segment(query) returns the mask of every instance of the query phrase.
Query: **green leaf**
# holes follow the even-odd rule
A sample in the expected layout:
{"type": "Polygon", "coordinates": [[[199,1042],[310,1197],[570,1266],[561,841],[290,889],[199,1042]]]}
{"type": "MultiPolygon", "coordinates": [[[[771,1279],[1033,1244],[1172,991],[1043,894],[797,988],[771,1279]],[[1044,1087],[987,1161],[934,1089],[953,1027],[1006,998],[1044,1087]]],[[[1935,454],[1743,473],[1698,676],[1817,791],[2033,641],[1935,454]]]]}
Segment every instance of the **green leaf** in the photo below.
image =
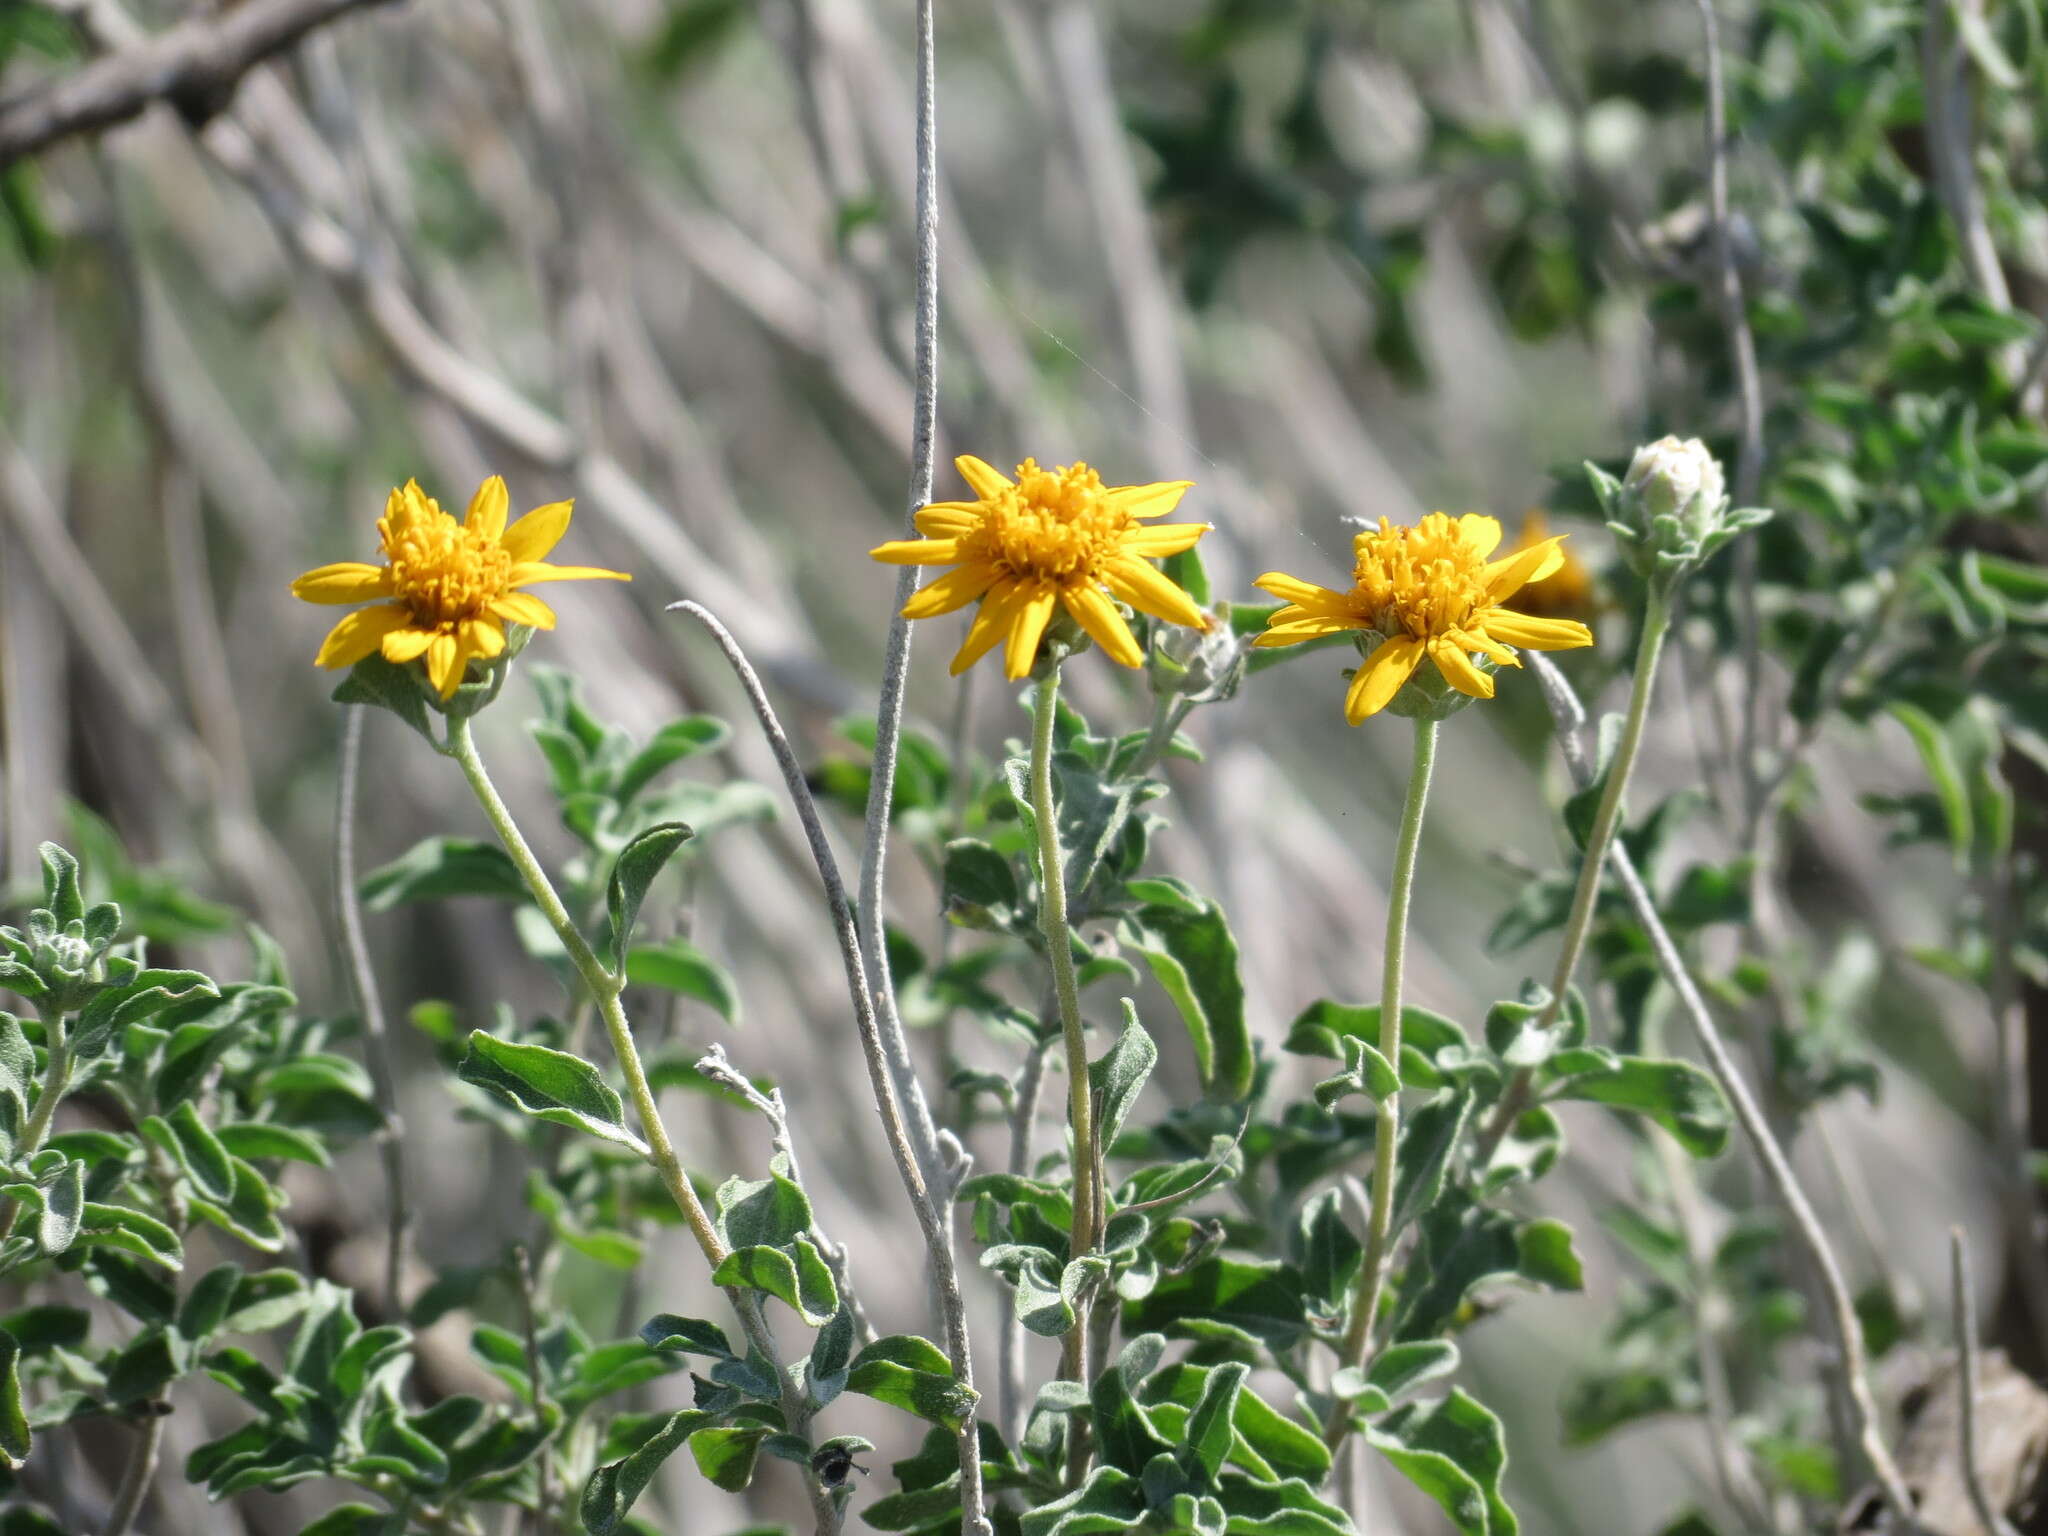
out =
{"type": "Polygon", "coordinates": [[[607,904],[612,940],[612,963],[615,969],[622,967],[637,920],[639,909],[649,887],[670,859],[695,834],[690,826],[680,822],[660,822],[637,835],[619,854],[607,884],[607,904]]]}
{"type": "Polygon", "coordinates": [[[838,1309],[838,1294],[830,1270],[809,1240],[800,1238],[794,1243],[795,1256],[781,1248],[758,1245],[733,1249],[719,1265],[712,1278],[719,1286],[745,1286],[766,1292],[785,1302],[812,1328],[822,1327],[838,1309]]]}
{"type": "Polygon", "coordinates": [[[1325,1309],[1335,1311],[1349,1291],[1363,1258],[1363,1245],[1343,1216],[1343,1195],[1335,1188],[1322,1191],[1304,1205],[1299,1222],[1301,1278],[1306,1294],[1321,1303],[1325,1309]]]}
{"type": "Polygon", "coordinates": [[[21,1345],[10,1332],[0,1331],[0,1461],[8,1467],[18,1467],[27,1459],[31,1446],[31,1435],[23,1405],[19,1372],[21,1345]]]}
{"type": "Polygon", "coordinates": [[[1460,1356],[1457,1346],[1448,1340],[1423,1340],[1409,1343],[1388,1345],[1376,1356],[1366,1374],[1367,1382],[1384,1393],[1391,1403],[1423,1383],[1452,1373],[1459,1366],[1460,1356]]]}
{"type": "Polygon", "coordinates": [[[115,1356],[106,1369],[105,1395],[113,1404],[125,1406],[157,1399],[181,1371],[169,1334],[161,1329],[152,1329],[138,1336],[115,1356]]]}
{"type": "Polygon", "coordinates": [[[727,1359],[734,1357],[730,1342],[722,1329],[707,1321],[665,1313],[657,1315],[641,1328],[639,1337],[652,1349],[677,1351],[727,1359]]]}
{"type": "Polygon", "coordinates": [[[369,873],[359,883],[358,892],[367,911],[380,912],[411,902],[477,895],[522,903],[532,898],[510,857],[495,843],[434,835],[421,841],[401,857],[369,873]]]}
{"type": "Polygon", "coordinates": [[[1554,1098],[1592,1101],[1647,1115],[1675,1137],[1696,1158],[1713,1158],[1725,1148],[1730,1126],[1730,1110],[1718,1084],[1707,1072],[1683,1060],[1622,1057],[1611,1070],[1572,1077],[1553,1090],[1554,1098]]]}
{"type": "Polygon", "coordinates": [[[346,705],[364,705],[388,709],[429,741],[433,741],[423,689],[426,683],[412,664],[397,665],[374,652],[355,665],[330,696],[334,702],[346,705]]]}
{"type": "Polygon", "coordinates": [[[1500,1495],[1500,1483],[1508,1458],[1500,1419],[1476,1400],[1455,1389],[1450,1396],[1433,1404],[1404,1406],[1366,1428],[1364,1437],[1417,1486],[1436,1500],[1464,1536],[1516,1536],[1519,1523],[1500,1495]]]}
{"type": "Polygon", "coordinates": [[[1111,1147],[1158,1060],[1157,1048],[1140,1022],[1133,1002],[1123,998],[1124,1028],[1117,1041],[1102,1057],[1089,1065],[1090,1086],[1099,1119],[1098,1138],[1105,1152],[1111,1147]]]}
{"type": "Polygon", "coordinates": [[[39,844],[38,851],[43,871],[44,907],[49,909],[59,929],[84,917],[85,909],[79,879],[79,863],[73,855],[57,844],[46,841],[39,844]]]}
{"type": "Polygon", "coordinates": [[[1165,1340],[1157,1334],[1142,1334],[1131,1339],[1116,1362],[1100,1374],[1090,1388],[1090,1399],[1097,1443],[1102,1460],[1133,1475],[1141,1475],[1154,1457],[1170,1454],[1172,1447],[1159,1433],[1136,1397],[1136,1389],[1153,1373],[1163,1353],[1165,1340]]]}
{"type": "Polygon", "coordinates": [[[761,1443],[768,1431],[758,1425],[701,1428],[690,1437],[689,1446],[700,1471],[716,1487],[735,1493],[745,1490],[751,1483],[761,1443]]]}
{"type": "Polygon", "coordinates": [[[627,980],[635,984],[657,986],[704,1003],[721,1015],[729,1025],[740,1023],[740,1004],[736,984],[728,971],[685,940],[674,938],[656,944],[636,946],[628,953],[625,971],[627,980]]]}
{"type": "Polygon", "coordinates": [[[211,1129],[201,1120],[195,1102],[189,1099],[182,1102],[157,1124],[166,1126],[172,1143],[166,1149],[173,1153],[191,1178],[196,1189],[205,1198],[219,1202],[229,1200],[235,1192],[236,1172],[231,1155],[211,1129]]]}
{"type": "Polygon", "coordinates": [[[970,929],[999,930],[1012,928],[1019,920],[1020,896],[1011,862],[987,843],[972,839],[957,839],[946,843],[941,870],[942,907],[950,923],[970,929]]]}
{"type": "Polygon", "coordinates": [[[1024,1513],[1020,1525],[1021,1536],[1119,1536],[1136,1528],[1146,1511],[1140,1482],[1114,1467],[1096,1466],[1082,1487],[1064,1497],[1024,1513]]]}
{"type": "Polygon", "coordinates": [[[224,1124],[215,1131],[218,1142],[231,1155],[247,1160],[268,1159],[293,1160],[321,1167],[329,1166],[331,1159],[323,1143],[316,1137],[290,1127],[270,1122],[249,1122],[224,1124]]]}
{"type": "Polygon", "coordinates": [[[364,1504],[348,1503],[328,1511],[300,1532],[298,1536],[403,1536],[404,1522],[400,1516],[364,1504]]]}
{"type": "Polygon", "coordinates": [[[971,1416],[978,1394],[957,1382],[947,1356],[930,1342],[914,1335],[892,1335],[875,1340],[855,1356],[848,1370],[845,1390],[873,1398],[951,1430],[958,1430],[971,1416]]]}
{"type": "Polygon", "coordinates": [[[43,1207],[38,1218],[36,1235],[38,1244],[45,1255],[57,1255],[67,1250],[78,1235],[85,1205],[84,1190],[85,1164],[69,1160],[43,1192],[43,1207]]]}
{"type": "Polygon", "coordinates": [[[784,1249],[811,1230],[813,1223],[812,1207],[802,1188],[779,1171],[783,1164],[778,1157],[769,1179],[751,1182],[732,1177],[717,1189],[714,1199],[720,1233],[731,1247],[764,1245],[784,1249]]]}
{"type": "Polygon", "coordinates": [[[1193,912],[1176,905],[1149,903],[1125,920],[1120,934],[1126,946],[1140,954],[1178,1009],[1188,1029],[1204,1088],[1216,1099],[1238,1101],[1250,1093],[1255,1060],[1246,1014],[1237,945],[1221,909],[1203,897],[1193,912]]]}
{"type": "Polygon", "coordinates": [[[675,1413],[636,1450],[622,1460],[597,1468],[585,1488],[578,1510],[589,1536],[612,1536],[621,1526],[632,1507],[665,1460],[698,1431],[717,1422],[714,1415],[693,1409],[675,1413]]]}
{"type": "Polygon", "coordinates": [[[1211,1485],[1215,1482],[1232,1448],[1235,1434],[1233,1423],[1239,1397],[1250,1368],[1241,1362],[1231,1362],[1213,1368],[1204,1384],[1202,1396],[1187,1422],[1185,1442],[1189,1455],[1211,1485]]]}
{"type": "Polygon", "coordinates": [[[183,1246],[171,1228],[142,1212],[89,1201],[83,1205],[77,1244],[84,1246],[113,1247],[150,1260],[165,1268],[176,1270],[182,1267],[183,1246]]]}
{"type": "Polygon", "coordinates": [[[613,793],[621,803],[630,801],[666,768],[691,756],[720,747],[730,738],[730,728],[722,721],[707,714],[683,717],[663,727],[626,764],[613,788],[613,793]]]}
{"type": "Polygon", "coordinates": [[[1520,1274],[1557,1290],[1575,1291],[1583,1290],[1583,1263],[1575,1248],[1571,1228],[1559,1220],[1544,1218],[1525,1223],[1516,1230],[1520,1274]]]}
{"type": "Polygon", "coordinates": [[[647,1155],[647,1146],[624,1125],[622,1100],[592,1065],[573,1055],[538,1045],[515,1043],[476,1029],[467,1038],[465,1055],[456,1072],[460,1078],[487,1090],[534,1118],[573,1127],[647,1155]]]}
{"type": "Polygon", "coordinates": [[[1396,1236],[1436,1201],[1473,1104],[1471,1092],[1446,1093],[1419,1108],[1403,1126],[1399,1144],[1389,1237],[1396,1236]]]}
{"type": "Polygon", "coordinates": [[[1201,1322],[1215,1320],[1237,1327],[1281,1350],[1298,1340],[1307,1323],[1298,1282],[1289,1268],[1276,1262],[1257,1263],[1213,1256],[1178,1274],[1165,1275],[1149,1295],[1125,1306],[1125,1332],[1159,1331],[1170,1336],[1201,1336],[1201,1322]]]}

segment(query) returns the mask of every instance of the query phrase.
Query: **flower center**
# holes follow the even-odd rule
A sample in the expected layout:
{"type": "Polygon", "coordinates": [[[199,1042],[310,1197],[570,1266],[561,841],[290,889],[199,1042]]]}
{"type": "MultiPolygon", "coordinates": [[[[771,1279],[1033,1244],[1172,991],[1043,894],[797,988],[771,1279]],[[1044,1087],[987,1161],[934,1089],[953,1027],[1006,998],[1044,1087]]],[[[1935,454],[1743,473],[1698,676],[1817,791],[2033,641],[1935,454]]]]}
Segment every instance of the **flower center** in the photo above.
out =
{"type": "Polygon", "coordinates": [[[1485,562],[1461,534],[1456,523],[1443,513],[1431,513],[1413,527],[1396,527],[1382,517],[1377,531],[1360,532],[1354,539],[1356,598],[1362,612],[1382,634],[1426,640],[1468,628],[1474,614],[1491,605],[1484,583],[1485,562]]]}
{"type": "Polygon", "coordinates": [[[962,555],[992,562],[1007,576],[1067,586],[1092,580],[1135,524],[1130,514],[1108,503],[1099,474],[1081,462],[1049,472],[1028,459],[1018,467],[1016,487],[982,503],[982,522],[962,539],[962,555]]]}
{"type": "Polygon", "coordinates": [[[390,567],[393,593],[423,625],[444,626],[483,615],[492,601],[504,595],[511,565],[510,555],[496,541],[466,527],[436,506],[423,517],[382,517],[378,523],[383,550],[390,567]]]}

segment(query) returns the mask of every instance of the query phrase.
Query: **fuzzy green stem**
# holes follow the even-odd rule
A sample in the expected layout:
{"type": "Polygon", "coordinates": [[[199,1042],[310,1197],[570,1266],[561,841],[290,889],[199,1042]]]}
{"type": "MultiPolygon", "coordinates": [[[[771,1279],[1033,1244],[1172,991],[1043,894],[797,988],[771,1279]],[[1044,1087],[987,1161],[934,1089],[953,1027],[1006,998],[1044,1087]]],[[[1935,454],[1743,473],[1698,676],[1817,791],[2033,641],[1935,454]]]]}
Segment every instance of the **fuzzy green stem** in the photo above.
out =
{"type": "Polygon", "coordinates": [[[621,1003],[624,981],[606,968],[577,927],[492,782],[476,748],[468,717],[451,717],[448,732],[449,749],[530,893],[562,944],[600,1012],[650,1149],[650,1158],[713,1268],[726,1257],[726,1250],[694,1190],[669,1139],[621,1003]]]}
{"type": "MultiPolygon", "coordinates": [[[[714,1272],[730,1252],[698,1198],[669,1138],[622,1005],[624,978],[608,970],[580,932],[496,789],[476,749],[467,716],[449,718],[447,753],[455,758],[492,827],[596,1003],[637,1112],[652,1162],[714,1272]]],[[[744,1286],[726,1288],[749,1340],[772,1363],[781,1382],[785,1419],[791,1433],[807,1436],[807,1408],[782,1365],[757,1296],[744,1286]]],[[[821,1536],[838,1531],[840,1510],[815,1474],[806,1477],[821,1536]]]]}
{"type": "MultiPolygon", "coordinates": [[[[1638,754],[1654,690],[1655,678],[1671,615],[1669,595],[1654,581],[1650,586],[1643,617],[1628,710],[1587,841],[1550,988],[1552,994],[1535,1023],[1539,1031],[1553,1029],[1559,1017],[1591,927],[1607,852],[1620,823],[1624,796],[1638,754]]],[[[1528,1067],[1517,1070],[1483,1130],[1477,1148],[1476,1167],[1485,1168],[1515,1120],[1530,1106],[1533,1079],[1528,1067]]]]}
{"type": "Polygon", "coordinates": [[[56,1109],[68,1090],[72,1058],[61,1015],[53,1013],[47,1020],[47,1059],[42,1088],[31,1111],[17,1146],[16,1159],[25,1163],[40,1147],[53,1121],[56,1109]]]}
{"type": "MultiPolygon", "coordinates": [[[[1096,1227],[1094,1177],[1097,1162],[1086,1042],[1073,960],[1051,770],[1060,677],[1056,661],[1039,681],[1035,695],[1029,785],[1037,836],[1041,883],[1040,917],[1062,1029],[1069,1083],[1069,1117],[1072,1137],[1073,1199],[1070,1258],[1078,1258],[1092,1249],[1096,1227]]],[[[1078,1322],[1069,1343],[1066,1375],[1078,1379],[1082,1371],[1078,1341],[1085,1326],[1078,1322]]]]}
{"type": "MultiPolygon", "coordinates": [[[[1381,994],[1379,1051],[1396,1069],[1400,1060],[1405,951],[1414,875],[1440,725],[1431,719],[1416,719],[1410,774],[1399,829],[1387,910],[1381,994]]],[[[1367,1239],[1352,1298],[1351,1315],[1341,1351],[1342,1366],[1361,1369],[1368,1360],[1390,1254],[1400,1109],[1398,1088],[1378,1105],[1367,1239]]],[[[1350,1432],[1352,1414],[1342,1400],[1332,1407],[1323,1438],[1335,1450],[1350,1432]]]]}
{"type": "Polygon", "coordinates": [[[162,1413],[151,1408],[138,1426],[138,1434],[125,1467],[114,1502],[103,1526],[101,1536],[126,1536],[147,1496],[157,1470],[164,1423],[162,1413]]]}

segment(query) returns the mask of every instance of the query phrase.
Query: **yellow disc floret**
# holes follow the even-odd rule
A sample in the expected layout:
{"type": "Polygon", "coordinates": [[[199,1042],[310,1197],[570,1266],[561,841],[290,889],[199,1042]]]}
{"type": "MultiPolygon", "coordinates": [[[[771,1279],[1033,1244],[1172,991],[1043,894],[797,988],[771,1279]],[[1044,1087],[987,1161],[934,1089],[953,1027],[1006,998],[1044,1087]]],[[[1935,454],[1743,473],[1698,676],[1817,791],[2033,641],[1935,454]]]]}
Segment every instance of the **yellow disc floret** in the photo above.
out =
{"type": "Polygon", "coordinates": [[[305,573],[292,584],[293,595],[317,604],[376,603],[346,615],[328,634],[315,662],[322,667],[349,667],[377,652],[396,665],[421,660],[434,687],[445,699],[460,685],[472,657],[488,661],[504,652],[506,624],[550,630],[556,621],[552,609],[522,588],[542,582],[583,579],[631,579],[622,573],[595,568],[552,565],[543,559],[566,532],[574,505],[566,500],[538,507],[507,527],[508,495],[503,479],[494,475],[481,484],[460,523],[412,481],[392,491],[378,526],[385,563],[340,562],[305,573]]]}
{"type": "Polygon", "coordinates": [[[1255,585],[1284,600],[1255,644],[1281,647],[1349,630],[1375,632],[1384,638],[1356,671],[1346,697],[1346,718],[1355,725],[1387,705],[1427,655],[1452,686],[1471,697],[1491,698],[1494,680],[1471,661],[1476,653],[1502,665],[1520,665],[1511,646],[1548,650],[1591,645],[1591,631],[1580,622],[1515,613],[1499,606],[1524,585],[1546,578],[1564,561],[1559,536],[1542,539],[1499,560],[1488,560],[1501,541],[1501,525],[1491,517],[1431,513],[1414,526],[1395,526],[1386,519],[1355,537],[1354,587],[1338,592],[1274,571],[1260,577],[1255,585]]]}
{"type": "Polygon", "coordinates": [[[933,504],[918,511],[915,521],[924,538],[887,543],[871,553],[884,563],[955,567],[920,590],[902,612],[912,620],[932,617],[979,602],[979,610],[951,669],[957,675],[1000,643],[1006,646],[1006,675],[1016,680],[1029,674],[1055,606],[1062,607],[1107,654],[1125,666],[1141,666],[1144,653],[1115,601],[1173,623],[1206,629],[1209,619],[1188,595],[1150,561],[1189,550],[1209,528],[1207,524],[1144,525],[1174,510],[1190,482],[1109,488],[1085,462],[1049,470],[1028,459],[1018,466],[1014,482],[977,457],[963,456],[955,464],[978,499],[933,504]]]}

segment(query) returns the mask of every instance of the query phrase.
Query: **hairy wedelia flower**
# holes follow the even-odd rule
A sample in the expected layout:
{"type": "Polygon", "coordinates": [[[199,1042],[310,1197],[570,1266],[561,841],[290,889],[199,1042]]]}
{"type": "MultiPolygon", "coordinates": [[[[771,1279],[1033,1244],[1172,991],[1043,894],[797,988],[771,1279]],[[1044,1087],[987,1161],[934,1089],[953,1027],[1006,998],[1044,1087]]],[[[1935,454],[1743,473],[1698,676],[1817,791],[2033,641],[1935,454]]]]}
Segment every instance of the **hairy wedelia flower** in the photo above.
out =
{"type": "Polygon", "coordinates": [[[925,538],[886,543],[871,551],[872,558],[890,564],[955,566],[919,590],[902,611],[911,620],[934,617],[979,601],[979,610],[950,668],[956,676],[1005,641],[1007,677],[1016,681],[1030,674],[1047,625],[1059,605],[1113,660],[1132,668],[1143,664],[1143,651],[1112,598],[1172,623],[1206,630],[1210,620],[1187,594],[1149,561],[1191,549],[1211,525],[1188,523],[1149,528],[1140,521],[1170,514],[1192,483],[1183,481],[1111,488],[1085,462],[1047,471],[1029,458],[1017,467],[1015,483],[981,459],[964,455],[954,462],[978,500],[933,503],[917,512],[914,522],[925,538]]]}
{"type": "Polygon", "coordinates": [[[472,656],[488,661],[505,651],[505,625],[553,629],[556,615],[544,602],[520,589],[541,582],[588,579],[631,580],[626,574],[598,568],[547,564],[544,559],[566,532],[574,503],[565,500],[535,508],[507,527],[508,495],[503,478],[493,475],[478,488],[461,523],[411,481],[391,492],[378,526],[385,565],[343,561],[309,571],[292,583],[293,595],[316,604],[351,604],[385,600],[345,616],[326,637],[315,663],[324,668],[348,668],[376,651],[397,665],[423,658],[428,679],[443,698],[453,695],[472,656]]]}
{"type": "Polygon", "coordinates": [[[1494,680],[1472,662],[1474,652],[1503,665],[1520,665],[1509,645],[1546,650],[1590,646],[1593,635],[1582,622],[1518,614],[1499,606],[1521,587],[1549,576],[1564,563],[1559,534],[1489,563],[1502,538],[1501,524],[1492,517],[1468,514],[1454,520],[1438,511],[1413,526],[1394,526],[1386,519],[1355,537],[1354,586],[1335,591],[1274,571],[1261,576],[1254,584],[1287,603],[1270,617],[1257,646],[1285,646],[1352,629],[1384,637],[1358,667],[1344,701],[1347,721],[1355,726],[1388,705],[1427,655],[1452,689],[1474,698],[1492,698],[1494,680]]]}

